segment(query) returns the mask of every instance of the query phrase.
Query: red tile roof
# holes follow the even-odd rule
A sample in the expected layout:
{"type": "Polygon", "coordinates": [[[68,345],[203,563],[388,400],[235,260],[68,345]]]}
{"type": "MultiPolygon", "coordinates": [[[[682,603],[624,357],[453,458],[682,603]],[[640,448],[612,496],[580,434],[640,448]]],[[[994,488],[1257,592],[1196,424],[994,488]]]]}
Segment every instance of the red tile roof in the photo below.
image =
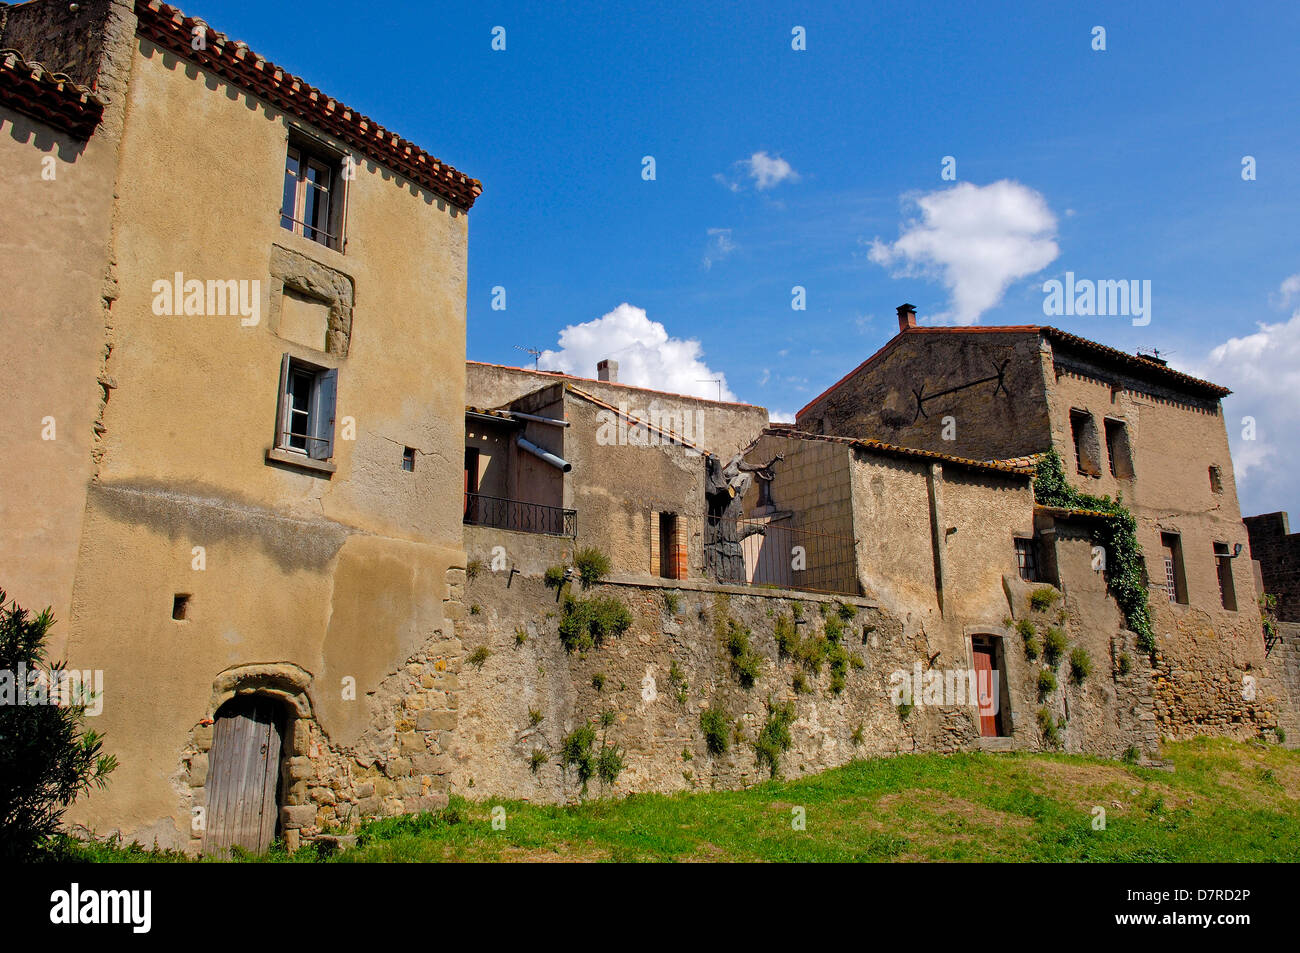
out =
{"type": "Polygon", "coordinates": [[[892,349],[907,336],[922,334],[1038,333],[1057,341],[1062,341],[1125,366],[1129,369],[1208,396],[1222,397],[1232,393],[1228,388],[1184,374],[1158,363],[1049,326],[1033,325],[1008,326],[918,326],[901,331],[866,360],[820,394],[797,412],[796,417],[801,416],[843,384],[867,368],[892,349]]]}
{"type": "Polygon", "coordinates": [[[468,211],[482,191],[482,183],[445,164],[413,144],[251,51],[248,46],[210,28],[201,18],[187,17],[176,8],[155,0],[136,0],[137,33],[171,53],[194,63],[226,79],[358,149],[363,154],[468,211]],[[191,44],[196,25],[205,33],[207,50],[193,50],[191,44]]]}
{"type": "Polygon", "coordinates": [[[938,452],[900,446],[868,438],[853,438],[834,435],[814,434],[796,430],[791,427],[767,427],[761,434],[805,440],[813,440],[837,443],[856,448],[898,456],[944,462],[975,469],[992,471],[1027,478],[1033,477],[1032,470],[996,461],[978,461],[938,452]]]}
{"type": "Polygon", "coordinates": [[[104,103],[93,91],[72,81],[66,74],[48,71],[42,64],[24,60],[18,51],[10,49],[0,50],[0,103],[18,112],[36,119],[51,127],[65,131],[82,141],[89,139],[102,117],[104,103]]]}

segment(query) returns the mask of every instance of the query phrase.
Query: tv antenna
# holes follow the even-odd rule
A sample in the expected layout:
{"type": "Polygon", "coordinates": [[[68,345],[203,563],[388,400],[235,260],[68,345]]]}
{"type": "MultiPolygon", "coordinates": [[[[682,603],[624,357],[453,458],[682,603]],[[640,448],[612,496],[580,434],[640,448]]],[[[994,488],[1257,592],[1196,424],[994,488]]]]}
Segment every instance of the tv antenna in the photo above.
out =
{"type": "Polygon", "coordinates": [[[515,345],[514,348],[525,352],[532,356],[536,371],[539,367],[539,357],[542,352],[536,349],[515,345]]]}
{"type": "Polygon", "coordinates": [[[697,382],[702,382],[715,383],[718,388],[718,401],[722,402],[722,386],[723,378],[715,378],[713,379],[697,379],[697,382]]]}

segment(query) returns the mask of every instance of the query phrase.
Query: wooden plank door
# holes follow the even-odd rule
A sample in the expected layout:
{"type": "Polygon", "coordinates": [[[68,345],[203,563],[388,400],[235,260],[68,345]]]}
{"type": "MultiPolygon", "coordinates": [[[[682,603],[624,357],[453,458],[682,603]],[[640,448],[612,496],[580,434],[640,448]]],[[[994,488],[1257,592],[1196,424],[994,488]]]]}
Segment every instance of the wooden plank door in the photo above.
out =
{"type": "Polygon", "coordinates": [[[274,836],[278,810],[276,798],[279,775],[283,727],[282,709],[275,700],[259,696],[241,696],[226,703],[218,712],[210,758],[208,797],[204,851],[224,855],[232,845],[257,853],[266,851],[274,836]]]}
{"type": "Polygon", "coordinates": [[[972,646],[978,698],[980,733],[983,737],[999,737],[997,710],[999,699],[1000,686],[995,676],[995,654],[993,645],[984,642],[974,642],[972,646]]]}

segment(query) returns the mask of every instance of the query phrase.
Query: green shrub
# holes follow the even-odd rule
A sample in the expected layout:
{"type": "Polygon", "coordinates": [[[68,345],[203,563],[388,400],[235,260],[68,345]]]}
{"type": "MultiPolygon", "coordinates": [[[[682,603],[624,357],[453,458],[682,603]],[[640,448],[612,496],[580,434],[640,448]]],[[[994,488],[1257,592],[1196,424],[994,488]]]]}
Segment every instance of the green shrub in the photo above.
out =
{"type": "Polygon", "coordinates": [[[481,572],[483,568],[483,562],[479,559],[475,558],[467,562],[466,569],[466,576],[469,581],[474,581],[481,572]]]}
{"type": "MultiPolygon", "coordinates": [[[[0,859],[13,862],[53,855],[63,814],[78,796],[95,788],[103,788],[117,763],[113,756],[101,754],[102,736],[84,728],[85,707],[96,699],[85,696],[67,698],[68,704],[0,704],[0,859]]],[[[0,669],[16,680],[18,672],[47,672],[58,693],[63,664],[49,661],[46,642],[54,619],[50,608],[33,616],[14,601],[5,606],[6,593],[0,589],[0,669]]]]}
{"type": "Polygon", "coordinates": [[[665,609],[669,615],[677,615],[680,601],[678,593],[665,591],[662,595],[665,609]]]}
{"type": "Polygon", "coordinates": [[[625,763],[622,750],[614,745],[604,745],[597,760],[596,771],[603,784],[613,785],[624,767],[625,763]]]}
{"type": "Polygon", "coordinates": [[[475,616],[480,615],[482,611],[482,607],[477,604],[472,604],[469,609],[470,615],[475,616]]]}
{"type": "Polygon", "coordinates": [[[534,748],[530,758],[530,767],[533,774],[537,774],[541,766],[549,760],[549,754],[541,748],[534,748]]]}
{"type": "Polygon", "coordinates": [[[1081,647],[1076,647],[1071,653],[1069,658],[1070,664],[1070,679],[1076,684],[1081,684],[1092,671],[1092,662],[1088,653],[1081,647]]]}
{"type": "Polygon", "coordinates": [[[864,726],[859,723],[852,733],[851,737],[852,743],[856,746],[860,746],[864,741],[864,726]]]}
{"type": "Polygon", "coordinates": [[[901,703],[896,707],[900,720],[904,721],[908,718],[914,707],[913,703],[901,703]]]}
{"type": "Polygon", "coordinates": [[[585,795],[589,781],[597,772],[597,759],[592,750],[596,738],[594,729],[589,725],[585,724],[576,728],[564,738],[561,746],[562,762],[565,768],[573,767],[581,785],[581,793],[585,795]]]}
{"type": "Polygon", "coordinates": [[[566,571],[564,566],[550,566],[545,570],[544,577],[544,584],[549,588],[558,590],[563,586],[566,580],[566,571]]]}
{"type": "Polygon", "coordinates": [[[744,688],[751,688],[761,671],[762,657],[752,649],[750,642],[751,633],[749,629],[728,616],[717,620],[714,626],[722,628],[722,641],[730,656],[732,671],[744,688]]]}
{"type": "Polygon", "coordinates": [[[803,618],[803,604],[796,602],[791,604],[792,617],[797,622],[803,618]]]}
{"type": "Polygon", "coordinates": [[[1046,663],[1055,669],[1058,665],[1068,645],[1066,637],[1063,631],[1056,627],[1049,627],[1046,631],[1044,649],[1044,658],[1046,663]]]}
{"type": "Polygon", "coordinates": [[[477,669],[481,669],[487,660],[492,654],[491,650],[485,646],[479,646],[467,656],[466,661],[477,669]]]}
{"type": "Polygon", "coordinates": [[[580,581],[583,588],[587,589],[596,584],[610,572],[611,568],[610,560],[605,554],[595,547],[587,547],[575,552],[574,563],[578,571],[580,581]]]}
{"type": "Polygon", "coordinates": [[[758,763],[768,765],[770,777],[775,777],[779,769],[781,755],[792,746],[792,739],[789,729],[795,717],[795,708],[792,702],[776,703],[768,700],[768,718],[754,746],[758,763]]]}
{"type": "Polygon", "coordinates": [[[1122,761],[1129,764],[1136,764],[1139,759],[1139,752],[1136,746],[1129,745],[1124,751],[1121,756],[1122,761]]]}
{"type": "Polygon", "coordinates": [[[1059,730],[1059,725],[1046,707],[1041,707],[1037,714],[1038,725],[1044,742],[1052,747],[1059,747],[1061,740],[1059,730]]]}
{"type": "Polygon", "coordinates": [[[726,753],[729,747],[729,739],[732,729],[732,722],[723,708],[717,705],[713,705],[701,712],[700,723],[709,752],[715,756],[726,753]]]}
{"type": "Polygon", "coordinates": [[[529,708],[529,720],[530,726],[535,727],[543,721],[544,716],[541,710],[536,708],[529,708]]]}
{"type": "Polygon", "coordinates": [[[612,709],[606,709],[599,717],[599,723],[602,728],[607,729],[613,725],[616,719],[616,712],[612,709]]]}
{"type": "Polygon", "coordinates": [[[836,604],[838,605],[838,612],[840,619],[846,622],[851,621],[857,615],[857,607],[850,604],[841,603],[836,604]]]}
{"type": "Polygon", "coordinates": [[[824,637],[831,642],[836,644],[840,643],[843,637],[844,628],[844,624],[841,618],[837,615],[833,615],[826,618],[824,626],[824,637]]]}
{"type": "Polygon", "coordinates": [[[1058,686],[1058,682],[1054,673],[1051,669],[1044,669],[1039,672],[1037,683],[1038,692],[1040,700],[1046,697],[1056,690],[1058,686]]]}
{"type": "Polygon", "coordinates": [[[1125,653],[1121,653],[1118,657],[1117,664],[1118,671],[1121,676],[1125,676],[1129,674],[1132,669],[1132,665],[1130,657],[1125,653]]]}
{"type": "Polygon", "coordinates": [[[795,652],[799,642],[796,626],[792,620],[783,615],[776,618],[774,629],[774,635],[779,657],[784,658],[792,656],[795,652]]]}
{"type": "Polygon", "coordinates": [[[688,684],[676,660],[673,660],[670,664],[669,675],[669,680],[674,689],[679,704],[685,706],[688,699],[688,684]]]}
{"type": "Polygon", "coordinates": [[[1036,629],[1032,620],[1026,618],[1022,618],[1015,623],[1016,630],[1021,637],[1026,640],[1036,635],[1036,629]]]}
{"type": "Polygon", "coordinates": [[[792,690],[797,694],[804,694],[811,692],[811,686],[806,675],[803,671],[796,671],[792,678],[792,690]]]}
{"type": "Polygon", "coordinates": [[[597,673],[592,676],[591,685],[598,692],[602,691],[606,681],[605,675],[601,673],[597,673]]]}
{"type": "Polygon", "coordinates": [[[566,594],[563,606],[563,613],[559,626],[559,637],[568,652],[583,652],[602,645],[607,639],[623,635],[633,623],[630,611],[618,598],[611,596],[597,596],[590,598],[577,598],[566,594]]]}
{"type": "Polygon", "coordinates": [[[1035,636],[1031,636],[1024,641],[1024,647],[1026,656],[1031,662],[1039,657],[1041,650],[1041,646],[1038,640],[1035,636]]]}
{"type": "Polygon", "coordinates": [[[1056,589],[1046,586],[1035,588],[1029,595],[1029,604],[1034,611],[1045,611],[1055,604],[1061,595],[1056,589]]]}

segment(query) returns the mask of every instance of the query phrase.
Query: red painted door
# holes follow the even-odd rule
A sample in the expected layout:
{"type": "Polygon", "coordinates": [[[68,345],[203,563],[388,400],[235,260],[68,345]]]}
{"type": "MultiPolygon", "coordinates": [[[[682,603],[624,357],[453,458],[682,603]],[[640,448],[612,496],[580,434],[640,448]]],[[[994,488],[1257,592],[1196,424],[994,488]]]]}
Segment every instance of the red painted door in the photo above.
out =
{"type": "Polygon", "coordinates": [[[995,673],[994,649],[992,645],[977,642],[972,645],[976,680],[976,687],[978,695],[980,734],[985,737],[999,737],[997,712],[999,687],[995,673]]]}

